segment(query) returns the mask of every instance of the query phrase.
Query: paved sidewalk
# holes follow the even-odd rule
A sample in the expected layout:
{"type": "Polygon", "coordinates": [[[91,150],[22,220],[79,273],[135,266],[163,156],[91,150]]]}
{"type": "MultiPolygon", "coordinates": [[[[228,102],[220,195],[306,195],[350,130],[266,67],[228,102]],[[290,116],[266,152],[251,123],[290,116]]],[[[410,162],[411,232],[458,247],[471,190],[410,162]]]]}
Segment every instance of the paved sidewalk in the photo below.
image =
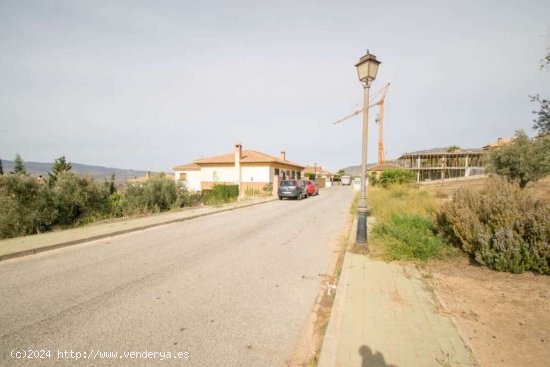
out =
{"type": "Polygon", "coordinates": [[[106,222],[100,222],[76,228],[14,238],[0,241],[0,261],[12,258],[49,250],[117,235],[134,231],[141,230],[165,224],[173,223],[212,214],[260,204],[276,200],[273,196],[268,198],[246,199],[237,203],[228,204],[218,207],[195,207],[129,219],[118,219],[106,222]]]}
{"type": "Polygon", "coordinates": [[[455,326],[440,307],[433,294],[424,283],[418,271],[412,267],[404,267],[398,264],[372,260],[367,256],[348,252],[345,258],[331,317],[320,354],[319,367],[385,367],[476,366],[474,360],[462,341],[455,326]]]}

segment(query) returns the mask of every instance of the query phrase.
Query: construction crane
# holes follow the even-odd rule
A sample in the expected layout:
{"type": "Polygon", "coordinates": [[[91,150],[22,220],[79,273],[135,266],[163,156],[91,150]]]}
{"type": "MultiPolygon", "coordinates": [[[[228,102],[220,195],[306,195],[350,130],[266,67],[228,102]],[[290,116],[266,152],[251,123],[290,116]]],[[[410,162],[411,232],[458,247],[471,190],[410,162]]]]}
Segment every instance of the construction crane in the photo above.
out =
{"type": "MultiPolygon", "coordinates": [[[[375,106],[380,105],[379,114],[376,120],[378,124],[379,139],[378,140],[378,164],[383,164],[385,160],[384,155],[383,130],[384,106],[385,98],[391,83],[387,83],[387,84],[373,95],[369,101],[369,109],[375,106]]],[[[348,115],[337,121],[333,124],[338,124],[363,112],[363,108],[361,108],[348,115]]]]}

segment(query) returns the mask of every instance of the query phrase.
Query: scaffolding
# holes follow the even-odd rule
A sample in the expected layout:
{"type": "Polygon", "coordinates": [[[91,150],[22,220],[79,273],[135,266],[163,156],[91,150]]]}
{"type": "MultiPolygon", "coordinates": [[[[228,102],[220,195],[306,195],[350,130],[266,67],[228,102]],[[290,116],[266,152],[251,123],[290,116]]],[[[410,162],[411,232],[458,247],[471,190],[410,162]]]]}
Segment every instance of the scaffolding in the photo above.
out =
{"type": "Polygon", "coordinates": [[[429,180],[440,180],[448,178],[468,177],[470,176],[481,175],[485,173],[485,152],[481,149],[476,149],[447,151],[448,148],[440,148],[432,150],[407,153],[398,158],[397,163],[401,166],[411,170],[416,173],[417,182],[429,180]]]}

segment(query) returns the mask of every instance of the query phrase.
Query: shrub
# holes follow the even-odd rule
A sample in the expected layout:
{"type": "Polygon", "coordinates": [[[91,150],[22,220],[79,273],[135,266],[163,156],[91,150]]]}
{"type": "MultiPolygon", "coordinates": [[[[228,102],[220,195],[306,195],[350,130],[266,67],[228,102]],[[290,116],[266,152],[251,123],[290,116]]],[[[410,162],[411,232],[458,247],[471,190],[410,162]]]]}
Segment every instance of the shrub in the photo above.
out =
{"type": "Polygon", "coordinates": [[[456,191],[451,201],[443,205],[437,217],[437,226],[440,231],[455,244],[459,246],[477,262],[495,270],[519,273],[526,271],[532,271],[548,275],[550,271],[550,207],[541,201],[534,200],[516,184],[507,182],[504,178],[492,177],[480,192],[476,192],[463,189],[456,191]]]}
{"type": "Polygon", "coordinates": [[[122,207],[125,215],[129,215],[153,213],[169,210],[174,204],[177,198],[176,186],[174,181],[166,178],[164,174],[151,175],[147,181],[141,186],[131,185],[126,188],[123,194],[122,207]]]}
{"type": "Polygon", "coordinates": [[[238,185],[221,185],[215,184],[211,190],[202,190],[202,197],[204,205],[218,205],[236,200],[239,194],[239,190],[238,185]]]}
{"type": "Polygon", "coordinates": [[[414,172],[404,169],[397,169],[391,170],[383,171],[380,176],[378,180],[379,184],[386,188],[390,186],[390,185],[401,184],[413,183],[415,180],[415,176],[414,172]]]}
{"type": "Polygon", "coordinates": [[[188,188],[183,182],[179,181],[176,187],[176,197],[177,195],[176,201],[174,205],[175,207],[179,208],[196,205],[200,203],[202,199],[200,194],[195,192],[190,191],[188,188]]]}
{"type": "Polygon", "coordinates": [[[375,172],[371,172],[371,173],[368,178],[368,181],[369,185],[374,186],[378,185],[378,183],[379,183],[377,174],[375,172]]]}
{"type": "Polygon", "coordinates": [[[54,225],[56,213],[51,209],[51,199],[47,185],[39,182],[33,178],[23,174],[12,174],[0,176],[0,238],[7,238],[43,232],[48,230],[54,225]]]}
{"type": "Polygon", "coordinates": [[[393,214],[390,218],[375,225],[373,230],[374,234],[381,238],[384,243],[384,257],[389,260],[425,260],[437,258],[441,258],[453,251],[442,238],[437,236],[437,232],[430,217],[417,214],[393,214]]]}
{"type": "Polygon", "coordinates": [[[86,223],[99,219],[109,217],[111,213],[111,208],[110,193],[108,189],[104,184],[96,182],[90,177],[77,175],[71,172],[60,172],[56,177],[55,185],[51,188],[50,192],[52,203],[52,208],[55,212],[55,224],[62,227],[86,223]]]}
{"type": "Polygon", "coordinates": [[[250,187],[246,187],[245,190],[245,196],[248,197],[262,197],[271,196],[273,193],[273,185],[271,184],[266,184],[260,189],[250,187]]]}

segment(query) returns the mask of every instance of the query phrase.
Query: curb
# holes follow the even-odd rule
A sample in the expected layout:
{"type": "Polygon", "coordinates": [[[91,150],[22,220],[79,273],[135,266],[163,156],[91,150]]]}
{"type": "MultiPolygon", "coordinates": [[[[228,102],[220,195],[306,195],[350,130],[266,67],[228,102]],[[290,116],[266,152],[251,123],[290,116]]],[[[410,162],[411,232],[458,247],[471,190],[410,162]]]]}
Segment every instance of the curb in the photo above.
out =
{"type": "Polygon", "coordinates": [[[336,296],[333,303],[328,326],[324,336],[318,363],[316,367],[332,367],[336,365],[339,341],[339,337],[342,327],[347,285],[349,277],[349,261],[348,251],[355,242],[355,230],[357,223],[357,216],[354,215],[345,251],[345,256],[342,265],[342,271],[337,284],[336,296]]]}
{"type": "Polygon", "coordinates": [[[79,239],[68,241],[58,243],[41,247],[0,255],[0,261],[21,257],[70,246],[116,236],[124,234],[143,230],[168,224],[172,224],[210,215],[221,213],[254,206],[276,201],[278,199],[271,199],[269,200],[232,207],[218,210],[207,213],[198,214],[176,219],[169,220],[152,224],[144,225],[128,229],[118,230],[112,232],[79,239]]]}

